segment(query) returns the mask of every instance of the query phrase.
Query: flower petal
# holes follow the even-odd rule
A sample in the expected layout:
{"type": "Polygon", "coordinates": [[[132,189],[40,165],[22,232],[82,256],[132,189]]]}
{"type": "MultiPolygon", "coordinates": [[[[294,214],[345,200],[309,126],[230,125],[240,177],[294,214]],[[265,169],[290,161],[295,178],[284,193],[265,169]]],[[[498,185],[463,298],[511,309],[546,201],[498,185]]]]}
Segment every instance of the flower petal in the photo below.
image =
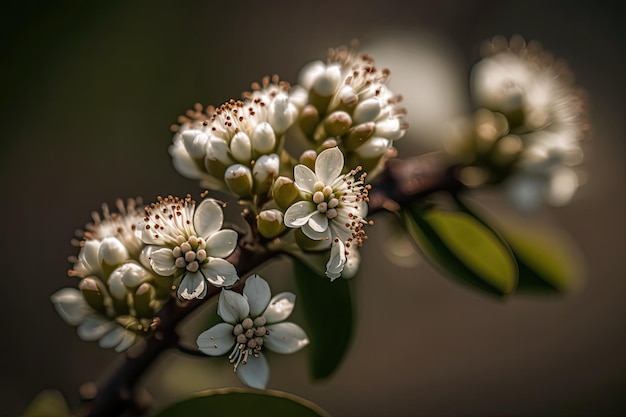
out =
{"type": "Polygon", "coordinates": [[[91,308],[87,304],[80,291],[74,288],[64,288],[53,294],[50,298],[57,312],[65,322],[72,326],[76,326],[91,312],[91,308]]]}
{"type": "Polygon", "coordinates": [[[271,299],[266,309],[262,315],[265,317],[268,324],[276,323],[285,320],[292,312],[295,306],[295,301],[296,297],[294,293],[288,292],[284,292],[276,295],[271,299]]]}
{"type": "Polygon", "coordinates": [[[244,296],[246,297],[250,308],[250,317],[255,318],[261,315],[268,305],[270,301],[271,293],[269,285],[265,280],[255,273],[247,279],[243,291],[244,296]]]}
{"type": "Polygon", "coordinates": [[[231,290],[222,290],[222,291],[219,297],[218,304],[217,313],[224,321],[233,325],[241,322],[244,318],[248,317],[250,309],[248,302],[244,296],[231,290]]]}
{"type": "Polygon", "coordinates": [[[345,247],[342,241],[336,239],[331,246],[330,256],[329,260],[326,265],[326,276],[330,278],[332,282],[336,278],[340,277],[346,262],[345,247]]]}
{"type": "Polygon", "coordinates": [[[80,339],[86,341],[93,341],[97,340],[112,329],[116,324],[102,317],[96,316],[87,316],[79,325],[77,329],[77,333],[80,339]]]}
{"type": "Polygon", "coordinates": [[[203,275],[198,272],[187,272],[183,277],[179,285],[177,292],[179,298],[184,300],[199,299],[203,299],[207,292],[207,285],[203,275]]]}
{"type": "Polygon", "coordinates": [[[123,328],[117,326],[100,338],[99,342],[99,346],[106,349],[114,347],[121,343],[123,339],[126,332],[123,328]]]}
{"type": "Polygon", "coordinates": [[[193,219],[193,223],[195,230],[198,235],[206,240],[214,233],[221,229],[223,222],[223,212],[222,207],[215,199],[205,199],[196,207],[193,219]]]}
{"type": "Polygon", "coordinates": [[[124,332],[124,336],[120,343],[115,347],[115,351],[119,352],[123,352],[135,343],[136,337],[135,333],[129,331],[125,331],[127,332],[124,332]]]}
{"type": "Polygon", "coordinates": [[[253,355],[248,355],[248,360],[246,364],[241,364],[237,367],[236,374],[243,383],[250,387],[260,389],[265,389],[269,378],[269,367],[262,351],[257,358],[253,355]]]}
{"type": "Polygon", "coordinates": [[[299,164],[294,167],[294,180],[299,189],[312,193],[315,191],[314,188],[315,183],[318,181],[317,177],[313,171],[305,165],[299,164]]]}
{"type": "Polygon", "coordinates": [[[338,147],[334,147],[322,151],[318,156],[315,162],[315,172],[317,179],[327,185],[331,185],[340,174],[344,167],[344,158],[343,154],[338,147]]]}
{"type": "Polygon", "coordinates": [[[235,342],[235,337],[233,333],[234,326],[228,323],[224,323],[222,322],[201,333],[197,339],[197,343],[199,350],[208,355],[213,356],[220,356],[229,352],[232,348],[235,342]]]}
{"type": "Polygon", "coordinates": [[[307,223],[309,218],[313,215],[318,212],[316,209],[314,204],[310,201],[299,201],[290,206],[285,213],[284,218],[284,222],[287,227],[293,228],[297,228],[307,223]]]}
{"type": "Polygon", "coordinates": [[[283,354],[290,354],[298,351],[310,343],[307,335],[301,327],[291,322],[283,322],[275,324],[266,327],[269,333],[264,339],[264,346],[275,352],[283,354]]]}
{"type": "Polygon", "coordinates": [[[332,237],[332,233],[330,227],[320,232],[315,230],[307,223],[301,227],[302,232],[309,238],[313,240],[328,240],[332,237]]]}
{"type": "Polygon", "coordinates": [[[175,264],[175,258],[171,249],[167,248],[162,248],[151,252],[149,260],[153,270],[159,275],[164,276],[170,276],[178,269],[175,264]]]}
{"type": "Polygon", "coordinates": [[[308,224],[311,229],[316,232],[325,232],[328,227],[328,217],[318,211],[316,211],[309,219],[308,224]]]}
{"type": "Polygon", "coordinates": [[[230,255],[236,247],[238,235],[234,230],[228,229],[223,229],[211,235],[207,240],[207,254],[212,257],[224,258],[230,255]]]}
{"type": "Polygon", "coordinates": [[[209,263],[204,263],[201,268],[201,272],[207,280],[213,285],[217,287],[228,287],[234,284],[239,279],[235,267],[229,262],[220,258],[209,257],[209,263]]]}

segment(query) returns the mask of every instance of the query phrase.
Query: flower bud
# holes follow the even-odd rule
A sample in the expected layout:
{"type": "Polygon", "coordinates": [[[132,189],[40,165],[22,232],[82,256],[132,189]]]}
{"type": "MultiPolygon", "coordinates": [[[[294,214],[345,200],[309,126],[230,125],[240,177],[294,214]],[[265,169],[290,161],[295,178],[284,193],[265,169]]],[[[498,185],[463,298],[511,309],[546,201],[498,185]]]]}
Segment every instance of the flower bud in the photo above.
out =
{"type": "Polygon", "coordinates": [[[352,124],[352,119],[348,113],[343,111],[335,111],[329,115],[324,121],[324,128],[326,132],[327,136],[331,136],[338,137],[346,133],[352,124]]]}
{"type": "Polygon", "coordinates": [[[348,133],[342,140],[342,144],[346,150],[351,151],[355,150],[371,137],[375,131],[376,125],[374,122],[368,122],[366,123],[360,124],[352,128],[348,133]]]}
{"type": "Polygon", "coordinates": [[[229,189],[235,194],[240,197],[246,197],[250,195],[252,190],[253,182],[252,174],[250,170],[247,166],[240,164],[235,164],[227,168],[224,174],[224,180],[229,189]]]}
{"type": "Polygon", "coordinates": [[[126,300],[127,290],[122,281],[123,269],[122,271],[121,267],[116,269],[109,275],[108,285],[110,294],[117,300],[126,300]]]}
{"type": "Polygon", "coordinates": [[[385,154],[386,150],[390,148],[392,143],[390,140],[382,137],[371,137],[362,145],[356,149],[356,153],[363,159],[376,159],[381,157],[385,154]]]}
{"type": "Polygon", "coordinates": [[[208,137],[203,131],[192,129],[194,130],[189,130],[183,131],[181,135],[182,137],[184,146],[189,155],[193,158],[203,158],[206,153],[206,149],[208,142],[208,137]]]}
{"type": "Polygon", "coordinates": [[[272,196],[276,204],[283,210],[285,210],[298,200],[300,193],[294,181],[289,178],[283,176],[279,176],[275,181],[273,185],[272,192],[272,196]]]}
{"type": "Polygon", "coordinates": [[[266,238],[273,238],[283,233],[286,228],[283,222],[283,214],[280,210],[272,209],[261,211],[257,217],[257,224],[258,230],[261,235],[266,238]]]}
{"type": "Polygon", "coordinates": [[[268,121],[277,133],[282,133],[288,129],[295,120],[297,115],[297,109],[289,102],[289,98],[286,94],[282,93],[276,96],[269,105],[268,114],[268,121]]]}
{"type": "Polygon", "coordinates": [[[153,307],[156,296],[154,287],[147,283],[142,283],[137,289],[134,295],[133,302],[136,313],[138,317],[152,317],[154,314],[154,309],[153,307]]]}
{"type": "Polygon", "coordinates": [[[315,161],[317,157],[317,153],[313,150],[305,150],[301,155],[298,162],[306,166],[312,170],[316,169],[315,168],[315,161]]]}
{"type": "Polygon", "coordinates": [[[256,126],[253,131],[251,135],[251,140],[253,149],[256,154],[265,154],[269,153],[273,151],[276,144],[276,136],[271,124],[264,122],[256,126]]]}
{"type": "Polygon", "coordinates": [[[320,120],[319,112],[316,107],[308,103],[303,109],[300,115],[299,124],[302,131],[307,137],[312,136],[316,129],[320,120]]]}
{"type": "Polygon", "coordinates": [[[230,145],[230,151],[233,157],[239,162],[245,163],[249,163],[251,159],[252,155],[252,146],[251,141],[247,134],[240,131],[235,134],[231,140],[230,145]]]}
{"type": "Polygon", "coordinates": [[[103,285],[96,278],[92,277],[88,277],[83,279],[82,279],[78,285],[78,287],[81,292],[83,297],[89,306],[96,311],[103,313],[105,310],[105,292],[101,285],[103,285]]]}
{"type": "Polygon", "coordinates": [[[331,96],[337,89],[339,85],[341,78],[341,68],[337,65],[329,65],[316,77],[311,86],[311,90],[323,97],[331,96]]]}
{"type": "Polygon", "coordinates": [[[98,252],[98,256],[101,261],[109,265],[117,265],[128,259],[129,255],[128,251],[121,241],[114,237],[105,237],[101,242],[98,252]]]}
{"type": "Polygon", "coordinates": [[[367,122],[373,121],[377,118],[381,111],[382,106],[380,100],[377,98],[369,98],[369,99],[362,101],[358,104],[354,110],[353,115],[353,119],[355,124],[359,124],[367,122]]]}
{"type": "Polygon", "coordinates": [[[270,188],[274,179],[278,176],[280,165],[279,157],[275,154],[261,156],[256,162],[252,171],[254,180],[255,190],[256,193],[262,193],[267,192],[270,188]]]}
{"type": "Polygon", "coordinates": [[[389,118],[384,120],[383,120],[376,123],[375,135],[386,138],[392,141],[398,140],[405,134],[406,130],[406,124],[398,118],[389,118]]]}

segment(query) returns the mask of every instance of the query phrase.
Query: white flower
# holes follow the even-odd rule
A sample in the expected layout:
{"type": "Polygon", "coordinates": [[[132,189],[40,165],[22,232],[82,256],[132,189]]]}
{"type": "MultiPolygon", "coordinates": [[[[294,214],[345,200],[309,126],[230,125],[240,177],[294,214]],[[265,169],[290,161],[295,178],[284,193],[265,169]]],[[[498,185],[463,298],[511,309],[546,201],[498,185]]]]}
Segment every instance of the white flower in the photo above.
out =
{"type": "Polygon", "coordinates": [[[295,294],[287,292],[281,293],[272,298],[268,283],[257,274],[247,278],[242,295],[230,290],[222,290],[218,302],[218,313],[224,321],[201,333],[197,339],[199,350],[210,356],[220,356],[230,352],[229,359],[234,366],[234,370],[242,382],[253,388],[265,389],[269,378],[269,368],[262,351],[264,347],[278,353],[285,354],[297,352],[309,343],[308,337],[301,327],[293,323],[283,321],[292,313],[295,303],[295,294]]]}
{"type": "Polygon", "coordinates": [[[301,164],[294,167],[295,184],[301,191],[306,199],[295,203],[286,210],[284,220],[286,226],[292,228],[300,228],[308,238],[318,241],[327,241],[332,250],[326,274],[332,279],[336,278],[345,265],[348,248],[353,244],[360,246],[365,238],[364,225],[369,223],[364,219],[367,209],[369,185],[363,184],[362,178],[354,178],[360,169],[352,170],[346,174],[341,173],[344,167],[344,158],[342,152],[335,146],[321,152],[315,162],[315,172],[301,164]]]}
{"type": "Polygon", "coordinates": [[[234,285],[238,278],[237,273],[233,265],[224,259],[232,253],[237,244],[237,233],[230,229],[222,229],[223,219],[222,205],[213,199],[205,199],[197,207],[195,202],[189,195],[183,199],[170,196],[162,198],[145,209],[145,217],[139,225],[138,233],[147,245],[143,251],[154,271],[161,276],[183,276],[177,291],[179,298],[188,300],[205,297],[207,290],[207,282],[217,287],[234,285]]]}

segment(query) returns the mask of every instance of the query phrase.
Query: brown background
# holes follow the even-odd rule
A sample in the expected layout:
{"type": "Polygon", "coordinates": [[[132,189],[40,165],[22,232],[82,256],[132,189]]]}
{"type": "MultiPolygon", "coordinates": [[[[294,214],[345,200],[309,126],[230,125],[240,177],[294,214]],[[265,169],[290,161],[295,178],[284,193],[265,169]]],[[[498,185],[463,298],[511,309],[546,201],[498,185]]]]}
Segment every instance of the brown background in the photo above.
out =
{"type": "MultiPolygon", "coordinates": [[[[42,388],[59,388],[73,405],[80,383],[98,378],[114,362],[115,354],[78,340],[74,329],[64,324],[54,311],[48,296],[72,282],[65,274],[72,235],[103,202],[139,195],[149,201],[159,194],[199,193],[197,185],[175,173],[168,158],[169,126],[192,103],[217,104],[236,96],[263,75],[276,72],[292,83],[301,64],[324,56],[326,48],[359,38],[365,51],[388,58],[395,90],[417,101],[406,100],[414,128],[398,146],[406,153],[432,149],[437,130],[432,121],[463,111],[468,68],[476,61],[478,44],[488,36],[520,33],[566,59],[591,98],[592,140],[585,145],[587,181],[568,207],[541,210],[532,220],[542,228],[565,231],[586,258],[587,281],[581,290],[562,299],[522,296],[499,302],[459,286],[423,263],[411,269],[390,264],[383,255],[387,231],[384,220],[372,229],[364,253],[364,273],[354,284],[360,318],[348,360],[328,382],[310,384],[305,369],[306,351],[288,357],[271,356],[271,388],[292,392],[314,401],[336,416],[516,416],[625,415],[625,379],[624,274],[624,50],[616,2],[403,1],[313,2],[244,0],[235,2],[170,1],[160,2],[21,2],[1,14],[0,118],[4,136],[0,153],[2,275],[0,297],[2,340],[0,347],[0,416],[15,416],[42,388]],[[416,61],[414,83],[406,67],[394,69],[395,58],[416,61]]],[[[147,386],[162,405],[192,390],[239,384],[225,363],[170,355],[151,376],[147,386]]],[[[501,197],[490,193],[479,197],[500,216],[519,216],[501,197]]],[[[276,291],[294,286],[277,268],[264,271],[276,291]]],[[[192,341],[201,327],[190,331],[192,341]]]]}

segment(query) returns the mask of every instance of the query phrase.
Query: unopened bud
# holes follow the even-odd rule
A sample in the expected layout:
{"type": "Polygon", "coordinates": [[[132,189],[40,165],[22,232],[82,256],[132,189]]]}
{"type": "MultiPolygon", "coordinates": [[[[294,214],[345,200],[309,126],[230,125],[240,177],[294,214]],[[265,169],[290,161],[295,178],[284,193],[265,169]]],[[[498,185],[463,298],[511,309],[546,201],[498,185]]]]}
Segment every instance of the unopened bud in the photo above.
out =
{"type": "Polygon", "coordinates": [[[352,151],[356,149],[368,140],[373,134],[377,125],[373,122],[366,122],[358,125],[352,128],[348,133],[342,140],[342,144],[347,151],[352,151]]]}
{"type": "Polygon", "coordinates": [[[208,142],[208,136],[204,133],[202,131],[193,129],[194,130],[187,130],[182,132],[182,136],[183,142],[185,149],[192,158],[203,158],[205,155],[208,142]]]}
{"type": "Polygon", "coordinates": [[[299,159],[299,162],[312,170],[316,169],[315,168],[315,161],[317,157],[317,153],[313,150],[305,150],[301,155],[299,159]]]}
{"type": "Polygon", "coordinates": [[[257,225],[259,233],[266,238],[273,238],[283,233],[286,228],[283,222],[283,214],[280,210],[272,209],[261,211],[257,217],[257,225]]]}
{"type": "Polygon", "coordinates": [[[298,200],[300,193],[294,181],[289,178],[283,176],[279,176],[275,181],[272,190],[272,196],[275,202],[281,209],[285,210],[298,200]]]}
{"type": "Polygon", "coordinates": [[[339,137],[346,133],[352,124],[352,119],[348,113],[343,111],[335,111],[329,115],[324,121],[324,128],[326,132],[327,136],[339,137]]]}
{"type": "Polygon", "coordinates": [[[137,289],[134,295],[133,303],[138,317],[152,317],[154,314],[154,308],[153,308],[155,297],[155,290],[153,286],[147,283],[142,283],[137,289]]]}
{"type": "Polygon", "coordinates": [[[236,164],[229,167],[224,174],[224,180],[226,184],[233,193],[240,197],[246,197],[250,195],[252,190],[253,182],[252,174],[250,170],[247,166],[240,164],[236,164]]]}
{"type": "Polygon", "coordinates": [[[270,190],[273,180],[279,175],[280,161],[278,155],[274,154],[261,156],[256,162],[253,168],[252,172],[254,180],[254,188],[256,193],[264,193],[270,190]]]}
{"type": "Polygon", "coordinates": [[[356,107],[353,113],[353,119],[355,124],[359,124],[367,122],[374,121],[379,115],[381,111],[381,101],[377,98],[370,98],[360,102],[356,107]]]}
{"type": "Polygon", "coordinates": [[[304,134],[308,137],[312,136],[316,129],[320,121],[319,112],[316,107],[310,104],[307,104],[302,111],[300,115],[299,124],[301,129],[304,134]]]}
{"type": "Polygon", "coordinates": [[[80,281],[78,287],[88,305],[96,311],[101,312],[105,312],[105,293],[99,282],[96,278],[88,277],[80,281]]]}
{"type": "Polygon", "coordinates": [[[251,141],[247,134],[241,131],[240,131],[235,134],[231,140],[230,145],[230,151],[233,156],[238,162],[245,163],[249,163],[252,157],[252,146],[251,141]]]}
{"type": "Polygon", "coordinates": [[[124,245],[121,241],[114,237],[105,237],[101,242],[99,249],[98,256],[101,261],[109,265],[117,265],[128,259],[129,256],[128,251],[124,245]]]}
{"type": "Polygon", "coordinates": [[[255,127],[251,135],[251,140],[253,149],[256,154],[266,154],[271,152],[275,150],[274,148],[276,144],[276,136],[274,130],[270,124],[266,122],[263,122],[255,127]]]}
{"type": "Polygon", "coordinates": [[[280,93],[273,99],[269,106],[268,113],[268,121],[277,133],[282,133],[288,129],[295,120],[297,115],[297,111],[294,105],[290,104],[288,95],[284,93],[280,93]]]}

